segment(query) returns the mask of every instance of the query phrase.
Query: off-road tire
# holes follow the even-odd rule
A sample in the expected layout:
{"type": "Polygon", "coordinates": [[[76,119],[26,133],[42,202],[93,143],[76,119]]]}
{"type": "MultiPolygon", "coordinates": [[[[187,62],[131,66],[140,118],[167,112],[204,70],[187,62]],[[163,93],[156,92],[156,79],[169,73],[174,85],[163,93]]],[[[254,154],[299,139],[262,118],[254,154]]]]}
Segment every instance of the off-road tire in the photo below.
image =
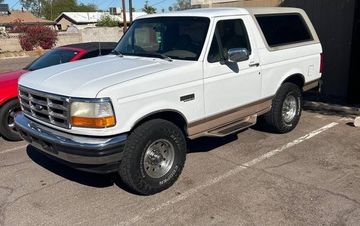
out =
{"type": "Polygon", "coordinates": [[[6,140],[13,141],[18,141],[22,140],[19,134],[15,131],[11,129],[8,125],[8,121],[10,116],[10,112],[16,109],[20,109],[20,107],[19,103],[17,99],[13,99],[15,100],[12,100],[3,105],[0,109],[0,133],[6,140]]]}
{"type": "Polygon", "coordinates": [[[272,101],[272,107],[270,111],[263,116],[267,124],[271,126],[274,132],[281,133],[286,133],[292,131],[297,125],[300,119],[302,111],[302,92],[300,88],[296,85],[292,83],[284,83],[280,87],[272,101]],[[296,98],[296,103],[297,109],[294,117],[290,122],[286,122],[282,113],[284,101],[290,95],[296,98]]]}
{"type": "Polygon", "coordinates": [[[186,159],[186,141],[183,133],[174,123],[161,119],[155,119],[146,122],[134,129],[129,136],[124,149],[124,155],[120,165],[119,174],[123,182],[133,191],[138,194],[145,195],[151,195],[162,191],[173,185],[181,173],[186,159]],[[149,146],[158,139],[164,139],[171,143],[175,151],[174,161],[169,171],[163,176],[159,178],[153,178],[149,176],[144,168],[144,155],[149,146]]]}

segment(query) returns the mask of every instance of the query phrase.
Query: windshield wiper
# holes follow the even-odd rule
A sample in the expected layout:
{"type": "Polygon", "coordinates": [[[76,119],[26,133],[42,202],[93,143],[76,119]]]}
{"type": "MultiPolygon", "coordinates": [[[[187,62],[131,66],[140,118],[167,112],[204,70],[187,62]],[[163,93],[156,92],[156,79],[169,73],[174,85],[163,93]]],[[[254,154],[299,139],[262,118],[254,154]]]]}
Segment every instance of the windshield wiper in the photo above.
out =
{"type": "Polygon", "coordinates": [[[119,51],[115,49],[113,50],[112,50],[110,54],[117,55],[115,56],[123,57],[123,54],[119,51]]]}
{"type": "Polygon", "coordinates": [[[154,56],[168,61],[171,62],[173,61],[172,58],[171,58],[168,56],[164,54],[156,52],[152,52],[147,55],[152,56],[154,56]]]}

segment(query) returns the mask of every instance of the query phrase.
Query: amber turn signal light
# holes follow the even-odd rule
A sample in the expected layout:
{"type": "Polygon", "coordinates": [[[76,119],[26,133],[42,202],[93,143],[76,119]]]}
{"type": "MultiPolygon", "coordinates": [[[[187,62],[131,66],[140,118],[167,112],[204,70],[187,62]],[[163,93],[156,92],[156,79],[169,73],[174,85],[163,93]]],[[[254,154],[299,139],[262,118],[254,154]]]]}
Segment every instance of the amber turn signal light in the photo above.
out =
{"type": "Polygon", "coordinates": [[[80,117],[74,116],[72,117],[71,118],[71,124],[76,127],[80,127],[97,128],[104,128],[113,126],[116,124],[115,117],[113,116],[104,117],[98,118],[94,118],[80,117]]]}

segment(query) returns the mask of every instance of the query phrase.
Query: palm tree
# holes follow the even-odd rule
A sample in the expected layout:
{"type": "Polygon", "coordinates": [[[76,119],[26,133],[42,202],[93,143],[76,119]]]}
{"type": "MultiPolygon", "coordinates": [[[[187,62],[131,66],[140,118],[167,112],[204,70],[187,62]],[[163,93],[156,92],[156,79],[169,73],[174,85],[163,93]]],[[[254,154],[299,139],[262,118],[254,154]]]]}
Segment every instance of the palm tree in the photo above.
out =
{"type": "Polygon", "coordinates": [[[146,1],[143,9],[141,10],[144,12],[148,14],[152,14],[156,13],[156,8],[155,8],[147,3],[149,2],[147,1],[146,1]]]}

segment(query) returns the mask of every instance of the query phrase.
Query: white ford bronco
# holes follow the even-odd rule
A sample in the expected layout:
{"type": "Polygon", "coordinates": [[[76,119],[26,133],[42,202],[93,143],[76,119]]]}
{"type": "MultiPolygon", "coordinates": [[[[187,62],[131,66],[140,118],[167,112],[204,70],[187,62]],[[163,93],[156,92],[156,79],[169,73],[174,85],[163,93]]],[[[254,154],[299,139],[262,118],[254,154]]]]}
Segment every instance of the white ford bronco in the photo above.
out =
{"type": "Polygon", "coordinates": [[[137,193],[147,195],[159,192],[171,186],[178,178],[184,166],[187,151],[186,140],[206,136],[222,137],[254,125],[260,115],[277,133],[286,133],[295,128],[301,118],[302,92],[317,86],[322,73],[322,48],[318,37],[309,19],[303,10],[291,8],[211,8],[150,15],[136,19],[121,39],[111,55],[56,66],[32,72],[22,77],[19,82],[19,94],[22,110],[15,118],[17,128],[22,137],[38,150],[60,162],[81,170],[99,173],[118,172],[124,183],[137,193]]]}

